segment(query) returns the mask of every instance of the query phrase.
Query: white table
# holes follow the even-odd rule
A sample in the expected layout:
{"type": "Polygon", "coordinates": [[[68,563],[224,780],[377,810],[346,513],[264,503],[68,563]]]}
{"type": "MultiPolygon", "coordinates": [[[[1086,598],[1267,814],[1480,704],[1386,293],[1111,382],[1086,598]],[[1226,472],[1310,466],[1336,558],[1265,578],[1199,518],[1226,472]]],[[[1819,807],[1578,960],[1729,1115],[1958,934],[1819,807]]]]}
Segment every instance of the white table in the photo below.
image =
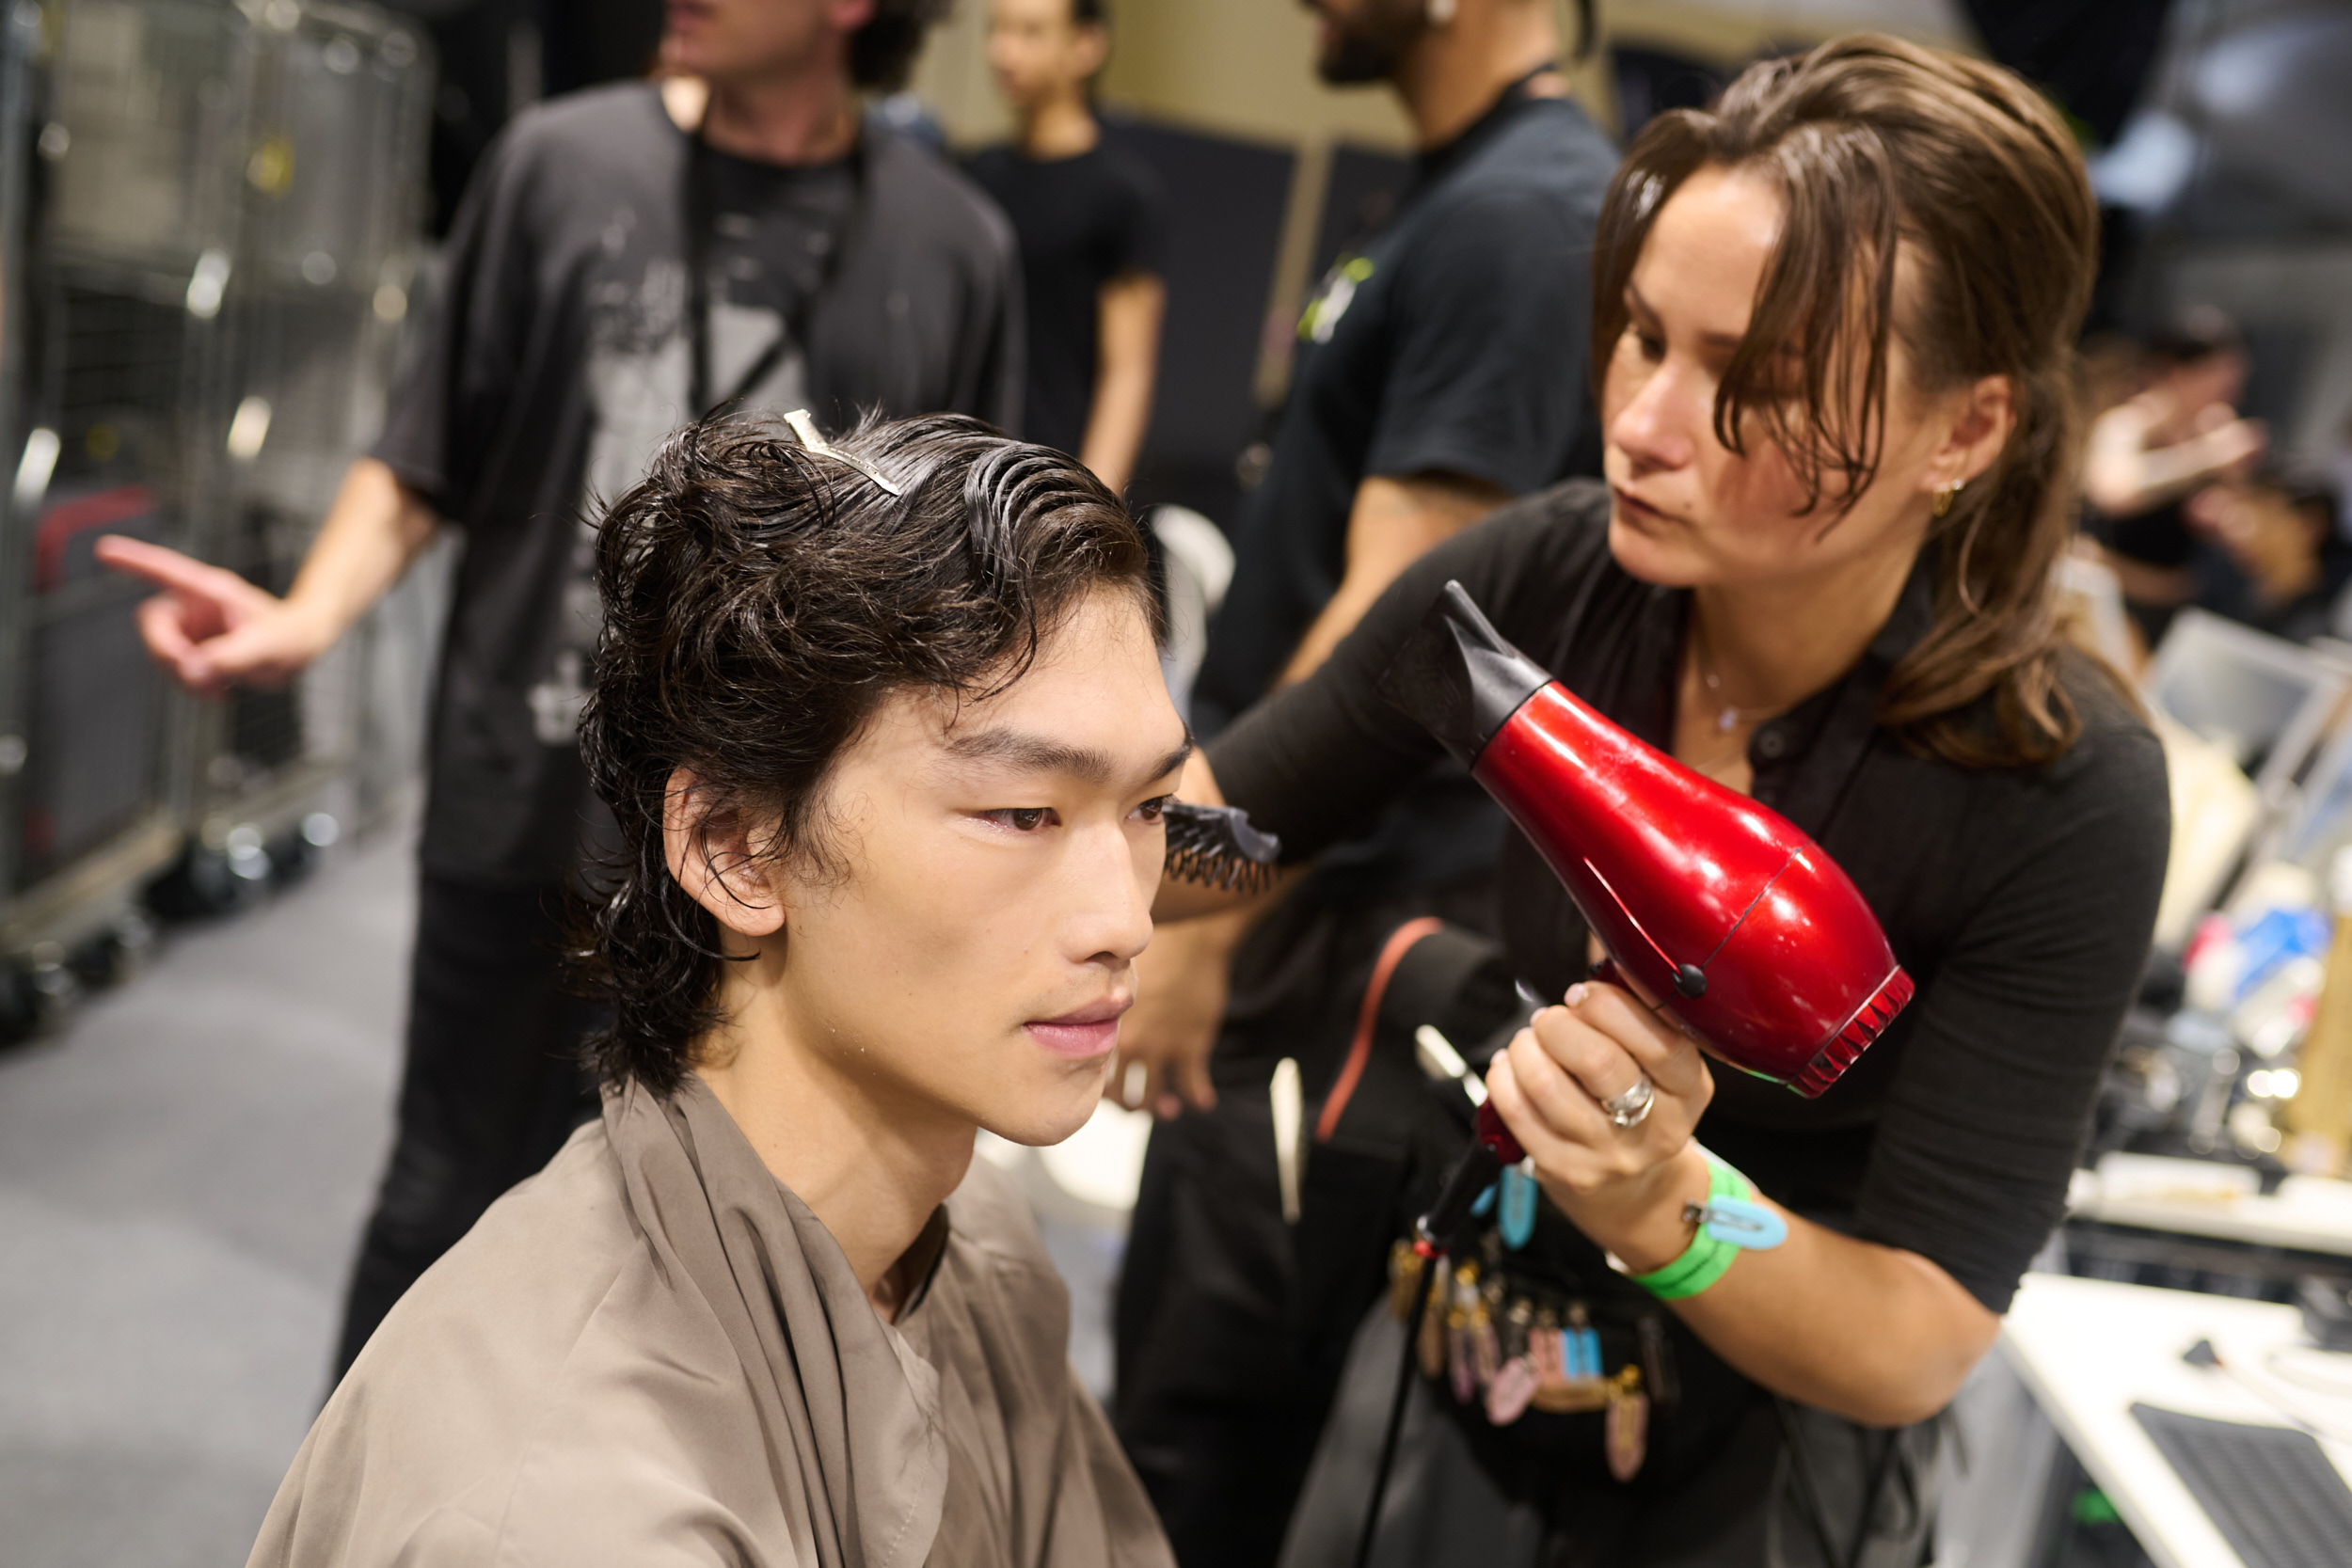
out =
{"type": "Polygon", "coordinates": [[[2095,1172],[2076,1171],[2069,1196],[2069,1218],[2352,1258],[2352,1182],[2309,1176],[2289,1176],[2273,1196],[2259,1195],[2251,1169],[2193,1161],[2109,1155],[2095,1172]]]}
{"type": "MultiPolygon", "coordinates": [[[[2181,1356],[2198,1338],[2210,1338],[2224,1360],[2283,1395],[2293,1405],[2324,1424],[2352,1430],[2352,1400],[2331,1399],[2279,1384],[2262,1370],[2265,1355],[2278,1346],[2305,1344],[2296,1307],[2051,1275],[2028,1275],[2004,1324],[2000,1348],[2045,1415],[2159,1568],[2243,1568],[2236,1555],[2129,1411],[2135,1402],[2215,1418],[2288,1425],[2279,1409],[2226,1371],[2187,1365],[2181,1356]]],[[[2322,1442],[2337,1468],[2352,1478],[2352,1444],[2322,1442]]]]}

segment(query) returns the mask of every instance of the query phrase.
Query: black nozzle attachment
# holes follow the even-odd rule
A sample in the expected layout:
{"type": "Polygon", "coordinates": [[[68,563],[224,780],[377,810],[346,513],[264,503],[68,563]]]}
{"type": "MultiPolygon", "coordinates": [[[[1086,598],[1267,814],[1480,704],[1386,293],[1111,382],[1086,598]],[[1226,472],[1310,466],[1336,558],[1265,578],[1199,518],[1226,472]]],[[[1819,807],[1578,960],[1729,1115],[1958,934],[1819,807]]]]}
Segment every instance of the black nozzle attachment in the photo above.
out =
{"type": "Polygon", "coordinates": [[[1501,637],[1457,580],[1449,579],[1414,634],[1401,649],[1380,681],[1385,697],[1433,733],[1464,766],[1472,765],[1494,735],[1525,702],[1553,678],[1501,637]]]}

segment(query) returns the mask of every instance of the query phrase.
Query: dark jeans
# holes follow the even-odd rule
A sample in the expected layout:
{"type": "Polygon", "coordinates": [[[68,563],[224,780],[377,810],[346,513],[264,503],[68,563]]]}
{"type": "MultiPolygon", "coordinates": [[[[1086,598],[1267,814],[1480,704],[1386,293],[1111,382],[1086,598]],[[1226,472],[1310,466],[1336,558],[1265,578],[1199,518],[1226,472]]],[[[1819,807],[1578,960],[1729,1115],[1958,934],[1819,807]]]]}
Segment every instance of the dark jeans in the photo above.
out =
{"type": "Polygon", "coordinates": [[[597,1105],[592,1083],[577,1060],[578,1046],[601,1019],[600,1009],[568,992],[558,966],[563,890],[482,887],[427,874],[421,876],[407,1032],[394,1145],[353,1275],[335,1368],[339,1380],[400,1295],[510,1186],[539,1169],[597,1105]]]}

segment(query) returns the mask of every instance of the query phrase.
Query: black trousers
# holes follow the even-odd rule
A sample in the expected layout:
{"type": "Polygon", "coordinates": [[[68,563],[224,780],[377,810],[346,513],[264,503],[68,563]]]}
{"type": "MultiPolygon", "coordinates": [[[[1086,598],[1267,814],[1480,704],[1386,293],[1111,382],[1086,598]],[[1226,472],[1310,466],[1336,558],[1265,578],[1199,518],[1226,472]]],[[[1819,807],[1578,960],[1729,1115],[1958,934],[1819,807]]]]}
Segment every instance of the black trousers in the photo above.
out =
{"type": "Polygon", "coordinates": [[[601,1020],[600,1009],[567,990],[559,966],[563,894],[561,887],[514,889],[478,886],[429,874],[421,875],[407,1029],[394,1145],[353,1274],[335,1368],[339,1381],[398,1297],[511,1185],[538,1170],[598,1105],[591,1080],[578,1059],[579,1045],[601,1020]]]}
{"type": "Polygon", "coordinates": [[[1491,924],[1492,894],[1484,874],[1437,888],[1287,900],[1249,935],[1236,959],[1232,998],[1211,1067],[1218,1104],[1153,1128],[1117,1290],[1114,1423],[1185,1568],[1273,1568],[1336,1391],[1364,1303],[1380,1290],[1389,1236],[1379,1203],[1371,1233],[1336,1235],[1321,1224],[1321,1186],[1345,1169],[1339,1151],[1320,1146],[1306,1164],[1308,1217],[1295,1238],[1281,1215],[1267,1085],[1279,1057],[1298,1060],[1312,1116],[1339,1072],[1376,957],[1391,932],[1411,918],[1433,913],[1471,930],[1491,924]],[[1310,1272],[1342,1279],[1339,1291],[1316,1291],[1301,1275],[1300,1241],[1332,1257],[1332,1267],[1310,1272]]]}

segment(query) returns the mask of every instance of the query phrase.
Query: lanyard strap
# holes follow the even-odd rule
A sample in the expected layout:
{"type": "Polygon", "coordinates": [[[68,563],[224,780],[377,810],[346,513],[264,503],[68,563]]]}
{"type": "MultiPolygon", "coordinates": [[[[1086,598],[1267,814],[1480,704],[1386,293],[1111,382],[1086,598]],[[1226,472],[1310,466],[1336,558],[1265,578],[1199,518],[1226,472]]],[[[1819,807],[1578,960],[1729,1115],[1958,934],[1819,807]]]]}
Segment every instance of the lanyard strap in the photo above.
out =
{"type": "Polygon", "coordinates": [[[849,208],[830,237],[815,284],[795,293],[776,337],[723,397],[712,396],[709,277],[710,255],[716,222],[712,151],[698,128],[690,134],[684,206],[690,362],[689,408],[699,419],[743,399],[771,374],[795,344],[806,349],[808,328],[817,303],[836,279],[849,237],[863,214],[866,192],[866,145],[863,129],[849,157],[853,192],[849,208]]]}

